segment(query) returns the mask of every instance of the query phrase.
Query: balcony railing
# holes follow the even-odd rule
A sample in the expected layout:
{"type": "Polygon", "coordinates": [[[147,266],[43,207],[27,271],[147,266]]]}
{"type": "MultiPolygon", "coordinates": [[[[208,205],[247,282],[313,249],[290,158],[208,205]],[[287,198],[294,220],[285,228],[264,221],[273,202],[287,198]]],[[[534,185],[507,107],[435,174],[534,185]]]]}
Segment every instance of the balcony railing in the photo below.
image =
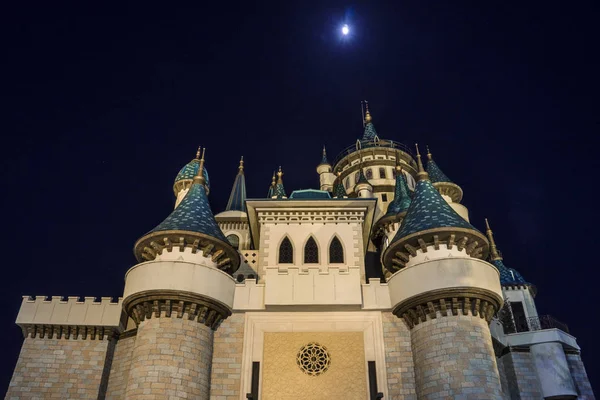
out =
{"type": "Polygon", "coordinates": [[[553,317],[549,315],[543,315],[536,317],[531,317],[527,318],[530,330],[534,331],[539,330],[556,328],[561,330],[566,333],[569,333],[568,326],[565,324],[557,320],[553,317]]]}
{"type": "Polygon", "coordinates": [[[359,140],[360,146],[356,143],[347,147],[340,152],[334,160],[332,164],[334,166],[345,157],[350,154],[357,151],[357,146],[359,146],[359,149],[372,148],[378,147],[385,148],[392,148],[401,150],[409,155],[414,158],[413,151],[412,149],[402,143],[390,140],[384,139],[378,140],[359,140]]]}

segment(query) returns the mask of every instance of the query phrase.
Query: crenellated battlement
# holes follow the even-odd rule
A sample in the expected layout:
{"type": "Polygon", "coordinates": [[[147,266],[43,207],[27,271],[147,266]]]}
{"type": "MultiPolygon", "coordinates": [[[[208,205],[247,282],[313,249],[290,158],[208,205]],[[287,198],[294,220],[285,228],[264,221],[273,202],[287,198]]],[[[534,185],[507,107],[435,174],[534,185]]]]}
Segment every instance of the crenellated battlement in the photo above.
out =
{"type": "Polygon", "coordinates": [[[29,337],[67,338],[88,337],[93,338],[97,336],[101,338],[116,332],[120,332],[124,329],[126,321],[125,315],[122,311],[122,298],[102,297],[58,296],[24,296],[16,321],[23,331],[24,336],[29,337]]]}

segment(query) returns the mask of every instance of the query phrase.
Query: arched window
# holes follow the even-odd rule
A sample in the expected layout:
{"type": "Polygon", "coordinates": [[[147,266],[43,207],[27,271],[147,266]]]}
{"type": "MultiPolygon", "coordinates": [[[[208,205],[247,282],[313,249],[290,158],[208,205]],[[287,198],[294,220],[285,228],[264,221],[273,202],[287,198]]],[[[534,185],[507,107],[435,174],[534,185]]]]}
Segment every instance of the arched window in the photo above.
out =
{"type": "Polygon", "coordinates": [[[379,168],[379,176],[381,179],[385,179],[386,177],[385,168],[379,168]]]}
{"type": "Polygon", "coordinates": [[[358,183],[359,179],[360,172],[357,172],[355,175],[355,183],[358,183]]]}
{"type": "Polygon", "coordinates": [[[279,249],[279,263],[293,263],[293,248],[289,238],[286,237],[281,243],[279,249]]]}
{"type": "Polygon", "coordinates": [[[239,248],[239,238],[238,236],[234,234],[231,234],[227,236],[227,239],[234,248],[237,249],[239,248]]]}
{"type": "Polygon", "coordinates": [[[318,263],[319,261],[318,247],[316,242],[313,237],[310,237],[307,242],[304,248],[304,263],[318,263]]]}
{"type": "Polygon", "coordinates": [[[373,179],[373,175],[372,168],[371,170],[370,168],[366,170],[366,178],[369,179],[373,179]]]}
{"type": "Polygon", "coordinates": [[[343,247],[340,241],[337,237],[334,237],[329,247],[329,263],[344,263],[344,256],[343,247]]]}
{"type": "Polygon", "coordinates": [[[345,183],[345,188],[348,189],[350,185],[350,178],[348,178],[350,177],[346,178],[345,183]]]}

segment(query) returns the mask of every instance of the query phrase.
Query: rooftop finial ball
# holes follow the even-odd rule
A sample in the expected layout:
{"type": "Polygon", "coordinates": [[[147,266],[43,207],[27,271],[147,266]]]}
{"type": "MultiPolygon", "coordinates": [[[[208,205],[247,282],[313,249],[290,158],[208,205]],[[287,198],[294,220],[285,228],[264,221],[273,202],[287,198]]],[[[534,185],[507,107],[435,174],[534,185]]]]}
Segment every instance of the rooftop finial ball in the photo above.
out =
{"type": "Polygon", "coordinates": [[[344,35],[348,35],[349,31],[349,27],[346,23],[344,26],[343,24],[342,30],[342,34],[344,35]]]}

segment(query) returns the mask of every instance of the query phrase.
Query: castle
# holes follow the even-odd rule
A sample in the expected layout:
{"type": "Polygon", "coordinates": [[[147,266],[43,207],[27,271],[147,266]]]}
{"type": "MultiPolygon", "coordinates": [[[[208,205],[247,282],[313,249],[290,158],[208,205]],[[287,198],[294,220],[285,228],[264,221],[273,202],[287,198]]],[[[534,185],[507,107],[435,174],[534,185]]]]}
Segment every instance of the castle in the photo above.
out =
{"type": "Polygon", "coordinates": [[[484,234],[470,223],[461,188],[442,172],[427,149],[427,161],[415,150],[397,142],[379,137],[367,108],[363,136],[330,163],[324,150],[317,169],[321,188],[286,192],[281,167],[273,176],[266,198],[247,199],[242,159],[225,212],[213,215],[209,203],[210,184],[203,150],[178,172],[174,183],[175,207],[164,221],[137,240],[133,249],[139,263],[126,272],[123,296],[114,302],[111,298],[24,296],[16,321],[25,338],[6,399],[211,399],[216,400],[363,399],[595,399],[575,339],[564,325],[550,317],[538,315],[534,299],[537,289],[514,269],[505,265],[487,220],[484,234]]]}

